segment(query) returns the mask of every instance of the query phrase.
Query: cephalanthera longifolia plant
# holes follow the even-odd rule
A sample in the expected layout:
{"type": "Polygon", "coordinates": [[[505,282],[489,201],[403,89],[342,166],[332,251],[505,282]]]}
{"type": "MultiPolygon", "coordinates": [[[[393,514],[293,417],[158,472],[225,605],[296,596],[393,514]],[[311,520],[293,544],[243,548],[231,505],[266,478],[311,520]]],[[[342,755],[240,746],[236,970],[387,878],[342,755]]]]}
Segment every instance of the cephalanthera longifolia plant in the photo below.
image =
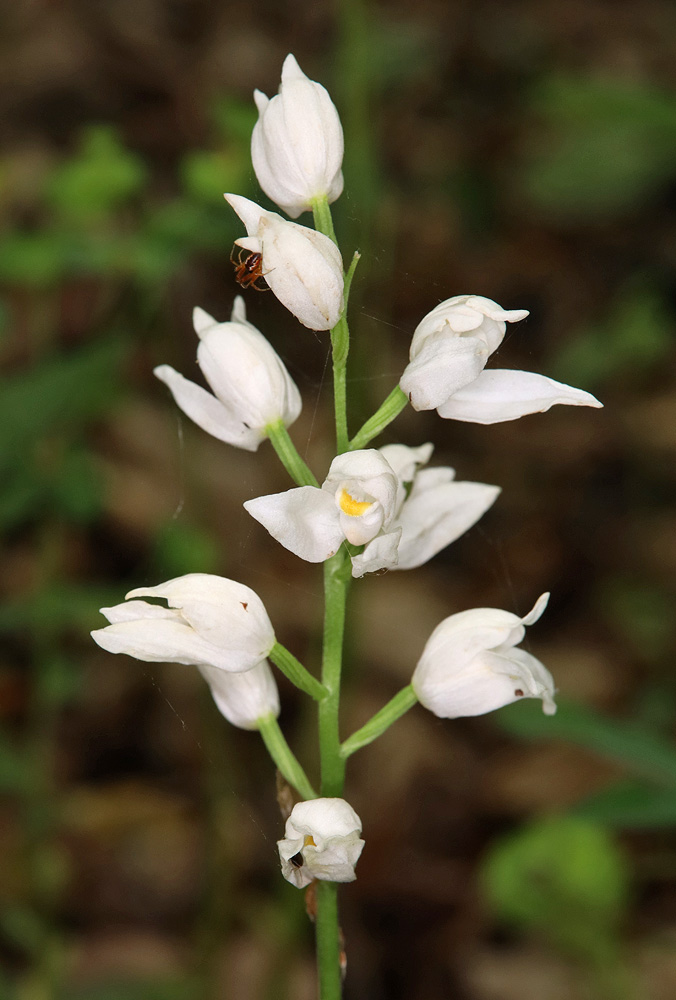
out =
{"type": "Polygon", "coordinates": [[[543,593],[524,617],[495,608],[477,608],[450,615],[431,634],[408,684],[363,727],[341,742],[339,731],[340,681],[347,590],[352,579],[381,570],[409,570],[424,564],[476,523],[499,496],[498,486],[456,480],[452,468],[429,466],[432,444],[368,446],[409,403],[416,410],[436,409],[442,418],[490,424],[549,409],[554,404],[601,406],[591,394],[530,372],[484,368],[511,324],[527,316],[525,310],[506,310],[482,295],[458,295],[439,303],[421,320],[412,337],[409,362],[399,382],[375,414],[350,439],[346,405],[346,366],[349,347],[348,296],[358,254],[346,270],[335,237],[329,205],[342,194],[343,135],[339,115],[325,88],[306,77],[291,54],[284,63],[279,94],[271,99],[255,91],[259,117],[252,134],[252,163],[263,191],[291,218],[312,210],[316,229],[304,227],[235,194],[224,195],[247,229],[233,262],[242,287],[265,281],[282,304],[307,328],[331,332],[337,452],[321,484],[297,452],[287,430],[301,412],[301,395],[271,343],[247,320],[243,299],[236,298],[230,320],[219,322],[197,307],[193,314],[198,362],[211,393],[164,364],[155,370],[185,414],[206,431],[230,445],[253,451],[268,437],[296,487],[247,501],[244,508],[281,544],[305,561],[324,564],[325,616],[321,680],[312,674],[278,640],[261,598],[244,584],[209,574],[193,574],[129,592],[124,603],[101,610],[111,624],[92,633],[100,647],[144,660],[195,664],[209,684],[218,709],[232,725],[259,731],[277,768],[302,797],[288,815],[284,836],[278,844],[282,875],[299,889],[310,885],[316,893],[316,935],[321,999],[336,1000],[341,993],[341,956],[336,883],[352,881],[363,846],[361,820],[343,796],[347,758],[378,737],[417,702],[441,718],[480,715],[525,697],[540,698],[545,714],[555,713],[553,679],[545,666],[518,645],[543,612],[549,595],[543,593]],[[280,701],[268,658],[299,688],[318,703],[321,784],[317,792],[288,745],[277,722],[280,701]]]}

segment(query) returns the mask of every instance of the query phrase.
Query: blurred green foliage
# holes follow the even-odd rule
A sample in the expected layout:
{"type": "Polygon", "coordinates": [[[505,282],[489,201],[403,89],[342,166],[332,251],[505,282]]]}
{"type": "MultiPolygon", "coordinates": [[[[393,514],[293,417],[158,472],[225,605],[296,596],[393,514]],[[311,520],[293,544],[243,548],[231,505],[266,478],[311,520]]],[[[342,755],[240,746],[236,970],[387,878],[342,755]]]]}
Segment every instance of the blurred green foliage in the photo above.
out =
{"type": "Polygon", "coordinates": [[[601,827],[587,820],[571,816],[561,816],[534,821],[500,840],[492,846],[483,864],[482,879],[488,903],[499,919],[520,929],[533,932],[560,948],[586,960],[603,960],[615,948],[628,897],[628,877],[627,862],[610,835],[601,827]]]}
{"type": "Polygon", "coordinates": [[[603,77],[555,75],[539,80],[531,95],[529,111],[535,122],[518,174],[520,188],[531,205],[556,219],[576,222],[605,218],[628,211],[635,211],[643,202],[676,176],[676,106],[672,96],[643,83],[603,77]]]}

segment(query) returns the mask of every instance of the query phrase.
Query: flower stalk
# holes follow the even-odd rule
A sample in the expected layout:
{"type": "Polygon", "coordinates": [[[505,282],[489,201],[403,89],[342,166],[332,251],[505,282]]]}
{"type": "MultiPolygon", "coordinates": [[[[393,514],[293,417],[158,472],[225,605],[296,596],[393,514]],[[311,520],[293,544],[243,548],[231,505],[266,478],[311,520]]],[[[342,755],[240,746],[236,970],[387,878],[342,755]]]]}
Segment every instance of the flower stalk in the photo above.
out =
{"type": "Polygon", "coordinates": [[[363,726],[342,743],[340,749],[341,756],[346,759],[358,750],[372,742],[380,736],[396,721],[417,703],[418,699],[412,687],[408,685],[400,691],[363,726]]]}
{"type": "Polygon", "coordinates": [[[306,799],[315,799],[317,795],[304,770],[291,750],[274,716],[268,715],[258,720],[258,729],[269,753],[278,769],[286,780],[306,799]]]}
{"type": "Polygon", "coordinates": [[[300,486],[306,485],[317,486],[318,482],[311,470],[299,454],[293,443],[282,420],[265,426],[265,431],[279,459],[295,483],[300,486]]]}
{"type": "Polygon", "coordinates": [[[280,643],[276,642],[269,654],[269,658],[294,685],[317,701],[321,701],[326,696],[327,692],[323,685],[280,643]]]}
{"type": "Polygon", "coordinates": [[[381,433],[403,410],[408,404],[408,398],[398,385],[396,386],[373,415],[363,425],[354,437],[349,441],[349,450],[355,450],[362,449],[381,433]]]}

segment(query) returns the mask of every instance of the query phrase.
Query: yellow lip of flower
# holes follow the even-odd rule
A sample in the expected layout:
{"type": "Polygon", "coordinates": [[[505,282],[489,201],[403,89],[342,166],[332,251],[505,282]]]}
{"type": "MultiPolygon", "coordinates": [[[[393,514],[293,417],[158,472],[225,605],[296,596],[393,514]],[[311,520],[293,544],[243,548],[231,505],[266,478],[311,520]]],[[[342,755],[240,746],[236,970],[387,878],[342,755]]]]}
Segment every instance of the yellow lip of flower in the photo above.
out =
{"type": "Polygon", "coordinates": [[[306,835],[304,839],[303,847],[312,846],[317,846],[312,835],[306,835]]]}
{"type": "Polygon", "coordinates": [[[344,488],[341,491],[339,502],[340,509],[349,516],[357,517],[363,515],[373,504],[368,501],[356,501],[344,488]]]}

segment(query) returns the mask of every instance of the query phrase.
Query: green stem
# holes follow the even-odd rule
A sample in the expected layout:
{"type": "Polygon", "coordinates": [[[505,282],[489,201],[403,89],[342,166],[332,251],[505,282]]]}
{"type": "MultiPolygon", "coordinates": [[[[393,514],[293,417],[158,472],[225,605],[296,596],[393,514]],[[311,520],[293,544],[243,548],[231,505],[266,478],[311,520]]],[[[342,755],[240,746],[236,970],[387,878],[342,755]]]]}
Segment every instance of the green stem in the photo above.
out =
{"type": "Polygon", "coordinates": [[[293,480],[300,486],[309,485],[318,486],[317,479],[299,454],[292,441],[284,424],[281,419],[277,423],[266,425],[265,430],[280,460],[293,480]]]}
{"type": "Polygon", "coordinates": [[[416,704],[418,700],[412,687],[409,685],[400,691],[378,712],[363,726],[342,743],[340,751],[345,760],[356,751],[372,742],[385,732],[389,727],[416,704]]]}
{"type": "Polygon", "coordinates": [[[388,396],[373,416],[367,420],[348,445],[350,450],[360,449],[366,446],[372,439],[376,437],[398,416],[408,403],[408,399],[404,392],[397,385],[388,396]]]}
{"type": "Polygon", "coordinates": [[[333,242],[337,244],[331,211],[326,195],[312,201],[312,207],[314,223],[316,230],[329,237],[333,242]]]}
{"type": "Polygon", "coordinates": [[[351,561],[342,547],[337,554],[324,563],[325,610],[322,673],[322,681],[327,694],[319,704],[319,734],[321,765],[321,792],[323,796],[333,797],[342,795],[345,770],[345,761],[340,752],[339,725],[339,707],[343,641],[347,591],[351,576],[351,561]]]}
{"type": "Polygon", "coordinates": [[[337,897],[338,884],[328,881],[316,881],[317,900],[316,937],[320,995],[320,1000],[340,1000],[341,992],[340,950],[337,897]]]}
{"type": "Polygon", "coordinates": [[[326,695],[326,690],[320,682],[280,643],[276,642],[269,654],[270,659],[293,684],[316,700],[321,701],[326,695]]]}
{"type": "Polygon", "coordinates": [[[278,769],[286,780],[306,799],[316,798],[317,794],[310,783],[302,767],[288,745],[274,716],[268,715],[258,720],[258,728],[266,747],[278,769]]]}

